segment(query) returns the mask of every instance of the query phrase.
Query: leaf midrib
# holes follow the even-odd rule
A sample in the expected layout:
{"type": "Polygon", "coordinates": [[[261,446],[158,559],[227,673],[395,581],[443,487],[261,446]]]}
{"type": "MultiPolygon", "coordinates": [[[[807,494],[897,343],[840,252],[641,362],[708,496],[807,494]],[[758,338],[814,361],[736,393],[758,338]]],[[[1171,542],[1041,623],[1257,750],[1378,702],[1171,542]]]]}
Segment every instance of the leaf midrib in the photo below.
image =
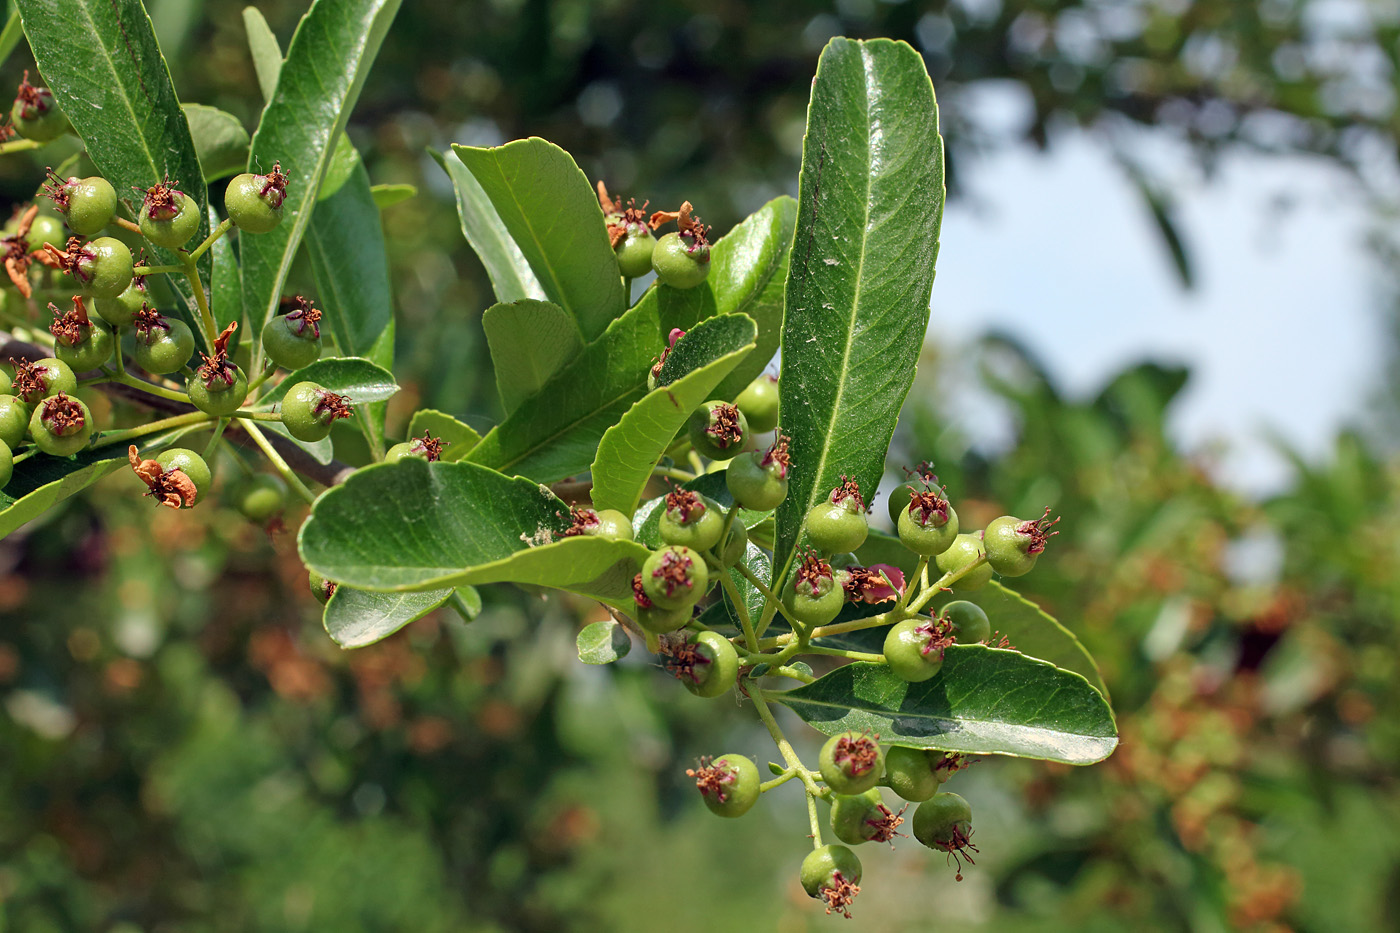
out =
{"type": "MultiPolygon", "coordinates": [[[[578,311],[568,299],[557,273],[553,262],[549,260],[549,252],[537,233],[532,219],[516,195],[515,186],[506,178],[498,153],[492,152],[492,161],[498,175],[509,193],[512,202],[527,228],[539,254],[543,257],[545,266],[555,289],[557,302],[578,322],[578,311]]],[[[530,263],[532,269],[534,264],[530,263]]]]}

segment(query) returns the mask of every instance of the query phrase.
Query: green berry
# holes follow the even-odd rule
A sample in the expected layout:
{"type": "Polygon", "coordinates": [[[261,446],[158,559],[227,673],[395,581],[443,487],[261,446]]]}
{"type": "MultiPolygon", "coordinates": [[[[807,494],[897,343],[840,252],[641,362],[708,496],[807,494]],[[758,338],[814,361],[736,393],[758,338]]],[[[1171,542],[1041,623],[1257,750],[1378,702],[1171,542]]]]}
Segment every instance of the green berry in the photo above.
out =
{"type": "Polygon", "coordinates": [[[133,347],[133,359],[138,366],[153,374],[167,374],[177,371],[186,365],[194,351],[194,336],[188,325],[178,319],[153,314],[150,322],[144,328],[141,320],[136,321],[137,332],[133,347]]]}
{"type": "Polygon", "coordinates": [[[41,249],[47,243],[60,250],[64,250],[68,237],[61,221],[54,217],[46,214],[39,214],[34,218],[26,239],[31,249],[41,249]]]}
{"type": "Polygon", "coordinates": [[[736,683],[739,664],[737,652],[731,642],[716,632],[707,630],[689,634],[683,644],[670,649],[666,667],[692,694],[706,698],[717,697],[727,692],[736,683]]]}
{"type": "Polygon", "coordinates": [[[800,870],[800,881],[805,891],[812,897],[826,902],[826,913],[837,912],[850,919],[849,908],[858,892],[862,874],[862,867],[859,859],[850,848],[839,845],[827,845],[813,850],[804,858],[800,870]]]}
{"type": "Polygon", "coordinates": [[[708,572],[703,557],[692,549],[682,546],[667,546],[653,553],[643,565],[641,573],[643,589],[647,598],[662,609],[683,609],[694,605],[707,591],[709,584],[708,572]]]}
{"type": "Polygon", "coordinates": [[[951,853],[967,848],[972,829],[970,806],[965,799],[956,794],[944,792],[937,794],[920,804],[913,817],[913,834],[919,842],[930,848],[951,853]]]}
{"type": "Polygon", "coordinates": [[[947,550],[953,543],[959,533],[959,524],[957,514],[950,504],[935,491],[915,491],[910,489],[911,496],[907,507],[898,514],[896,529],[902,545],[922,557],[933,557],[947,550]]]}
{"type": "Polygon", "coordinates": [[[915,683],[930,679],[940,671],[943,663],[945,649],[951,642],[933,620],[916,617],[903,620],[891,627],[884,640],[883,651],[887,664],[898,677],[906,682],[915,683]]]}
{"type": "Polygon", "coordinates": [[[614,247],[621,274],[628,278],[638,278],[652,271],[652,261],[656,240],[647,226],[642,223],[627,224],[625,237],[614,247]]]}
{"type": "Polygon", "coordinates": [[[2,440],[0,440],[0,489],[7,485],[13,472],[12,448],[2,440]]]}
{"type": "Polygon", "coordinates": [[[77,378],[68,364],[56,358],[46,358],[31,362],[17,362],[12,380],[11,393],[23,401],[31,410],[41,399],[63,393],[72,393],[77,388],[77,378]]]}
{"type": "Polygon", "coordinates": [[[805,519],[805,527],[811,544],[825,553],[854,552],[865,542],[869,531],[863,498],[856,482],[843,477],[840,485],[833,489],[827,501],[819,503],[810,510],[805,519]]]}
{"type": "MultiPolygon", "coordinates": [[[[938,570],[945,574],[957,572],[972,564],[986,553],[980,534],[964,533],[957,535],[951,547],[936,556],[935,560],[938,570]]],[[[952,584],[952,589],[971,591],[979,588],[987,583],[992,578],[992,569],[989,564],[983,563],[975,569],[965,574],[952,584]]]]}
{"type": "Polygon", "coordinates": [[[243,483],[235,494],[235,504],[242,515],[251,521],[261,524],[267,522],[284,509],[287,495],[287,486],[281,478],[271,474],[261,473],[253,476],[243,483]]]}
{"type": "Polygon", "coordinates": [[[657,239],[651,257],[651,266],[662,284],[681,290],[694,288],[703,283],[708,276],[710,264],[710,248],[703,236],[697,237],[693,235],[671,232],[657,239]]]}
{"type": "Polygon", "coordinates": [[[329,435],[333,422],[339,418],[348,417],[351,411],[346,397],[329,391],[314,382],[302,382],[294,385],[287,392],[281,405],[281,414],[284,425],[293,437],[304,442],[320,441],[329,435]]]}
{"type": "Polygon", "coordinates": [[[18,446],[25,435],[30,417],[29,409],[22,399],[12,395],[0,395],[0,441],[12,449],[18,446]]]}
{"type": "Polygon", "coordinates": [[[984,540],[989,564],[994,571],[1002,576],[1013,577],[1024,575],[1032,569],[1038,557],[1045,549],[1048,538],[1059,533],[1048,531],[1059,519],[1049,520],[1050,509],[1048,507],[1040,520],[1023,520],[1010,516],[999,517],[988,525],[984,533],[984,540]]]}
{"type": "Polygon", "coordinates": [[[115,344],[112,333],[99,323],[93,322],[86,327],[77,328],[82,338],[71,344],[66,341],[71,337],[60,336],[56,338],[54,350],[56,358],[64,362],[75,372],[84,372],[95,369],[111,358],[115,344]]]}
{"type": "Polygon", "coordinates": [[[313,570],[308,570],[308,584],[310,592],[322,606],[329,602],[338,585],[328,580],[313,570]]]}
{"type": "Polygon", "coordinates": [[[129,249],[124,243],[112,237],[98,237],[70,252],[72,274],[87,294],[98,299],[115,298],[129,287],[133,278],[133,260],[129,249]]]}
{"type": "Polygon", "coordinates": [[[116,193],[111,183],[101,176],[91,176],[83,179],[72,177],[58,185],[47,187],[58,210],[66,215],[68,226],[74,234],[83,237],[90,237],[98,233],[110,224],[115,217],[117,206],[116,193]]]}
{"type": "Polygon", "coordinates": [[[728,568],[738,563],[744,556],[747,550],[748,534],[746,527],[737,519],[731,524],[728,534],[724,541],[717,547],[715,552],[721,567],[728,568]]]}
{"type": "Polygon", "coordinates": [[[185,504],[190,507],[203,498],[205,493],[211,487],[212,477],[210,469],[203,457],[194,451],[186,448],[170,448],[163,451],[154,458],[166,473],[178,470],[184,473],[195,486],[196,493],[195,498],[185,504]]]}
{"type": "Polygon", "coordinates": [[[902,799],[913,802],[925,801],[936,794],[949,773],[938,767],[944,756],[942,752],[901,746],[894,746],[885,751],[885,780],[889,787],[902,799]]]}
{"type": "Polygon", "coordinates": [[[135,320],[136,316],[149,301],[149,296],[145,283],[144,275],[133,278],[129,286],[114,298],[100,298],[95,301],[96,312],[105,320],[115,326],[130,326],[135,320]]]}
{"type": "Polygon", "coordinates": [[[281,172],[279,162],[274,165],[273,171],[266,175],[247,173],[238,175],[230,181],[225,194],[225,209],[228,216],[240,230],[252,234],[264,234],[274,229],[281,223],[288,178],[281,172]]]}
{"type": "Polygon", "coordinates": [[[318,359],[321,351],[320,329],[319,323],[323,313],[299,295],[294,301],[296,307],[285,315],[274,317],[264,326],[261,337],[264,348],[270,359],[278,365],[289,370],[296,370],[308,365],[318,359]]]}
{"type": "Polygon", "coordinates": [[[22,137],[39,142],[51,142],[72,129],[68,119],[58,107],[50,90],[46,87],[37,87],[29,84],[26,70],[11,111],[11,122],[15,129],[22,137]]]}
{"type": "Polygon", "coordinates": [[[897,829],[904,821],[902,813],[896,814],[884,805],[880,791],[875,787],[862,794],[851,796],[837,794],[833,796],[830,820],[833,831],[837,838],[850,845],[859,845],[870,841],[889,842],[898,834],[897,829]]]}
{"type": "Polygon", "coordinates": [[[201,209],[196,199],[170,187],[170,182],[159,182],[147,191],[138,219],[142,234],[155,245],[169,249],[177,249],[184,246],[197,232],[201,222],[201,209]]]}
{"type": "Polygon", "coordinates": [[[598,524],[591,534],[610,540],[634,540],[634,530],[630,518],[620,511],[611,509],[597,510],[598,524]]]}
{"type": "Polygon", "coordinates": [[[939,612],[939,619],[947,622],[951,628],[951,633],[958,644],[986,643],[991,639],[992,631],[988,616],[978,605],[964,600],[950,602],[939,612]]]}
{"type": "Polygon", "coordinates": [[[70,456],[85,448],[95,429],[91,414],[84,402],[61,393],[43,400],[36,405],[29,423],[29,432],[36,445],[42,452],[61,457],[70,456]]]}
{"type": "Polygon", "coordinates": [[[688,435],[696,452],[713,460],[727,460],[741,452],[748,436],[748,427],[743,415],[735,405],[718,400],[707,402],[692,413],[687,422],[688,435]]]}
{"type": "Polygon", "coordinates": [[[914,490],[909,485],[901,485],[892,490],[887,501],[888,512],[891,523],[897,528],[900,515],[910,504],[914,490]]]}
{"type": "Polygon", "coordinates": [[[193,405],[204,412],[221,417],[230,415],[241,408],[248,393],[248,381],[241,367],[225,362],[212,373],[208,366],[203,367],[194,375],[187,379],[186,390],[193,405]]]}
{"type": "Polygon", "coordinates": [[[737,406],[744,415],[750,427],[757,432],[764,432],[772,430],[777,426],[779,418],[779,385],[777,377],[765,374],[760,376],[741,392],[735,400],[737,406]]]}
{"type": "Polygon", "coordinates": [[[788,489],[789,460],[786,437],[780,437],[766,453],[747,451],[731,459],[725,472],[726,486],[737,503],[743,507],[755,511],[772,511],[785,499],[788,489]]]}
{"type": "Polygon", "coordinates": [[[634,614],[637,622],[644,629],[655,634],[664,634],[676,631],[689,623],[693,617],[693,607],[686,607],[678,609],[663,609],[654,605],[643,606],[639,604],[634,614]]]}
{"type": "Polygon", "coordinates": [[[708,551],[718,543],[725,524],[722,509],[715,503],[690,490],[679,488],[674,490],[665,497],[663,511],[659,521],[659,535],[664,544],[684,546],[700,552],[708,551]]]}
{"type": "Polygon", "coordinates": [[[695,778],[697,787],[707,807],[718,816],[729,818],[736,818],[748,812],[759,799],[761,782],[759,770],[752,760],[744,756],[729,754],[710,759],[702,757],[699,769],[687,770],[687,776],[695,778]]]}
{"type": "Polygon", "coordinates": [[[883,754],[874,736],[850,731],[831,736],[823,746],[819,755],[819,767],[824,781],[836,793],[846,795],[858,795],[874,787],[883,775],[883,754]]]}
{"type": "Polygon", "coordinates": [[[784,603],[792,617],[805,625],[816,626],[828,624],[839,614],[845,602],[844,584],[829,563],[810,551],[790,575],[782,593],[784,603]]]}

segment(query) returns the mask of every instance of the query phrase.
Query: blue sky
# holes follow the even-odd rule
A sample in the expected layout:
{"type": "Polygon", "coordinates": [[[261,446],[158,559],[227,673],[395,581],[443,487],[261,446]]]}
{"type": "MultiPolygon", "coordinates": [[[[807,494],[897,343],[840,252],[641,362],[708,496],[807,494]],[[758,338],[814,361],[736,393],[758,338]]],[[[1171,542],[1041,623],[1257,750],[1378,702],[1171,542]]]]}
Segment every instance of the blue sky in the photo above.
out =
{"type": "MultiPolygon", "coordinates": [[[[1359,420],[1380,371],[1383,327],[1376,271],[1363,243],[1371,217],[1358,184],[1322,160],[1241,153],[1226,157],[1207,179],[1184,148],[1158,132],[1134,140],[1134,153],[1170,184],[1198,275],[1195,291],[1183,290],[1141,199],[1101,143],[1083,134],[1059,137],[1047,155],[1018,146],[960,162],[967,196],[949,203],[944,220],[931,326],[954,341],[968,341],[990,327],[1014,332],[1046,363],[1064,392],[1091,395],[1119,369],[1142,358],[1185,363],[1193,372],[1170,426],[1176,438],[1192,450],[1227,439],[1217,478],[1238,489],[1262,493],[1286,481],[1288,470],[1264,439],[1266,426],[1312,457],[1323,454],[1339,426],[1359,420]]],[[[974,416],[963,427],[977,437],[974,416]]]]}

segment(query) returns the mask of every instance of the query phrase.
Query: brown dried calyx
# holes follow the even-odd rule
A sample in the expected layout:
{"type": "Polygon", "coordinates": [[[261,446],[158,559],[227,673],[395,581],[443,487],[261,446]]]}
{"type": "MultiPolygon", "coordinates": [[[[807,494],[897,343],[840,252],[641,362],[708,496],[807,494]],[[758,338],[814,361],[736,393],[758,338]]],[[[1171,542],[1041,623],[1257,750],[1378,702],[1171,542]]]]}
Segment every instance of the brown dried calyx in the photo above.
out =
{"type": "Polygon", "coordinates": [[[794,587],[800,595],[823,595],[829,592],[834,582],[834,573],[830,564],[822,558],[817,550],[811,549],[804,554],[802,562],[796,569],[794,587]]]}
{"type": "Polygon", "coordinates": [[[171,330],[170,325],[159,311],[150,307],[147,303],[143,302],[141,309],[136,312],[133,318],[134,327],[138,335],[142,337],[148,345],[153,342],[154,336],[153,331],[157,329],[167,332],[171,330]]]}
{"type": "Polygon", "coordinates": [[[662,351],[660,355],[656,360],[650,371],[650,376],[653,381],[658,378],[665,362],[667,358],[679,339],[685,335],[685,332],[679,328],[674,328],[669,332],[668,339],[668,345],[662,351]]]}
{"type": "Polygon", "coordinates": [[[194,506],[198,496],[198,491],[193,481],[179,468],[167,471],[154,459],[140,459],[136,445],[130,445],[129,450],[129,461],[134,472],[149,487],[146,495],[154,497],[158,504],[176,509],[194,506]]]}
{"type": "Polygon", "coordinates": [[[634,199],[628,199],[625,205],[620,197],[616,199],[611,198],[603,181],[599,180],[596,185],[600,206],[604,214],[611,246],[615,249],[630,233],[634,232],[640,227],[644,228],[647,223],[646,207],[649,202],[645,202],[639,209],[634,199]]]}
{"type": "Polygon", "coordinates": [[[224,391],[232,387],[237,380],[237,366],[229,360],[228,345],[232,335],[236,330],[238,325],[236,321],[230,323],[214,341],[214,355],[201,354],[204,361],[197,371],[206,388],[212,391],[224,391]]]}
{"type": "Polygon", "coordinates": [[[272,171],[263,176],[263,185],[258,194],[275,210],[281,207],[285,199],[289,178],[280,170],[280,159],[274,163],[272,171]]]}
{"type": "Polygon", "coordinates": [[[338,419],[350,417],[353,413],[348,396],[339,394],[321,389],[311,413],[323,424],[329,424],[338,419]]]}
{"type": "Polygon", "coordinates": [[[903,814],[907,808],[907,804],[897,812],[891,811],[885,804],[882,803],[875,805],[881,816],[877,818],[867,818],[864,822],[869,829],[869,840],[879,842],[889,842],[893,848],[893,837],[907,835],[896,831],[905,821],[903,814]]]}
{"type": "Polygon", "coordinates": [[[8,361],[15,371],[12,380],[11,393],[30,404],[43,397],[48,388],[41,374],[43,370],[29,361],[10,357],[8,361]]]}
{"type": "Polygon", "coordinates": [[[915,471],[905,470],[911,480],[917,475],[923,487],[922,491],[911,483],[905,485],[911,490],[911,498],[907,509],[918,524],[924,527],[932,526],[936,528],[941,527],[949,521],[951,507],[946,495],[946,488],[939,485],[937,476],[932,472],[932,465],[927,461],[923,461],[915,471]]]}
{"type": "Polygon", "coordinates": [[[174,187],[179,181],[172,181],[167,173],[163,180],[159,181],[148,189],[134,188],[138,191],[143,191],[144,195],[143,209],[149,218],[156,221],[169,221],[178,216],[180,208],[175,195],[185,196],[174,187]]]}
{"type": "Polygon", "coordinates": [[[55,319],[51,324],[49,330],[56,340],[67,347],[73,347],[90,339],[93,326],[88,316],[82,297],[75,295],[72,299],[74,307],[65,313],[54,304],[49,302],[49,310],[55,315],[55,319]]]}
{"type": "Polygon", "coordinates": [[[946,649],[956,644],[952,623],[946,619],[934,617],[916,627],[914,631],[928,639],[921,649],[921,653],[925,659],[935,658],[940,661],[944,659],[946,649]]]}
{"type": "Polygon", "coordinates": [[[691,558],[674,550],[663,551],[659,564],[652,573],[653,578],[661,581],[668,597],[673,597],[683,585],[688,591],[694,587],[691,569],[693,562],[691,558]]]}
{"type": "Polygon", "coordinates": [[[49,166],[46,170],[46,180],[42,187],[43,192],[53,202],[55,209],[64,214],[68,212],[73,186],[80,180],[75,177],[63,179],[49,166]]]}
{"type": "Polygon", "coordinates": [[[644,609],[653,608],[654,604],[647,595],[643,586],[641,573],[637,573],[633,578],[632,585],[634,600],[637,606],[644,609]]]}
{"type": "Polygon", "coordinates": [[[850,907],[861,890],[859,886],[848,880],[838,871],[833,873],[830,884],[819,889],[821,899],[825,902],[827,915],[835,912],[840,914],[847,919],[851,919],[850,907]]]}
{"type": "Polygon", "coordinates": [[[898,592],[882,573],[865,567],[849,566],[843,584],[847,601],[871,604],[896,600],[898,596],[898,592]]]}
{"type": "Polygon", "coordinates": [[[650,227],[655,230],[674,220],[677,223],[681,236],[690,240],[696,246],[709,246],[708,238],[709,228],[700,222],[698,216],[694,215],[692,203],[685,200],[678,211],[658,211],[653,213],[648,222],[650,227]]]}
{"type": "Polygon", "coordinates": [[[786,435],[778,435],[774,442],[760,460],[759,465],[764,469],[781,479],[787,477],[791,463],[789,451],[790,438],[786,435]]]}
{"type": "Polygon", "coordinates": [[[82,429],[85,423],[85,417],[82,405],[69,397],[65,393],[61,392],[43,400],[39,405],[40,418],[45,427],[54,435],[64,437],[75,433],[82,429]]]}
{"type": "Polygon", "coordinates": [[[311,301],[300,295],[295,295],[289,302],[292,306],[292,310],[285,315],[288,327],[299,337],[305,337],[307,328],[311,330],[311,339],[319,339],[320,335],[319,321],[322,317],[322,312],[314,307],[311,301]]]}
{"type": "Polygon", "coordinates": [[[8,277],[22,296],[26,298],[32,297],[32,290],[27,274],[33,259],[28,240],[28,236],[34,220],[38,212],[38,206],[32,203],[22,214],[15,234],[0,241],[4,247],[4,263],[8,277]]]}
{"type": "Polygon", "coordinates": [[[664,502],[667,514],[674,520],[683,525],[688,524],[704,516],[708,509],[701,496],[693,491],[681,488],[677,488],[666,495],[664,502]]]}
{"type": "Polygon", "coordinates": [[[852,512],[866,512],[866,507],[858,482],[843,474],[839,485],[832,490],[829,499],[832,504],[840,505],[852,512]]]}
{"type": "Polygon", "coordinates": [[[878,736],[862,735],[858,736],[841,736],[832,752],[832,760],[844,771],[854,777],[858,777],[867,773],[879,763],[880,759],[878,744],[878,736]]]}
{"type": "Polygon", "coordinates": [[[742,442],[744,434],[740,421],[740,412],[736,405],[729,403],[722,403],[711,408],[710,422],[704,433],[716,439],[716,445],[723,450],[742,442]]]}
{"type": "Polygon", "coordinates": [[[713,799],[723,804],[728,798],[728,787],[734,783],[734,777],[731,771],[712,764],[713,759],[709,756],[702,756],[699,761],[700,767],[696,769],[687,769],[686,775],[695,779],[697,788],[704,797],[713,799]]]}
{"type": "Polygon", "coordinates": [[[700,651],[697,643],[689,640],[682,640],[677,644],[662,642],[663,652],[667,655],[666,670],[678,679],[698,685],[704,680],[700,672],[703,666],[711,664],[712,660],[700,651]]]}
{"type": "Polygon", "coordinates": [[[29,72],[27,68],[23,73],[22,79],[17,89],[15,103],[20,104],[20,115],[25,119],[31,119],[47,111],[51,105],[39,88],[31,84],[28,79],[29,72]]]}
{"type": "Polygon", "coordinates": [[[1036,555],[1044,551],[1049,538],[1057,535],[1059,531],[1048,531],[1051,527],[1060,521],[1060,517],[1049,519],[1051,508],[1047,506],[1043,515],[1039,520],[1028,520],[1019,524],[1016,528],[1017,533],[1029,536],[1031,540],[1026,552],[1031,555],[1036,555]]]}
{"type": "MultiPolygon", "coordinates": [[[[570,527],[563,533],[564,537],[586,536],[592,533],[592,529],[596,528],[599,524],[597,512],[593,509],[574,505],[570,507],[570,527]]],[[[637,574],[637,581],[640,581],[640,574],[637,574]]]]}

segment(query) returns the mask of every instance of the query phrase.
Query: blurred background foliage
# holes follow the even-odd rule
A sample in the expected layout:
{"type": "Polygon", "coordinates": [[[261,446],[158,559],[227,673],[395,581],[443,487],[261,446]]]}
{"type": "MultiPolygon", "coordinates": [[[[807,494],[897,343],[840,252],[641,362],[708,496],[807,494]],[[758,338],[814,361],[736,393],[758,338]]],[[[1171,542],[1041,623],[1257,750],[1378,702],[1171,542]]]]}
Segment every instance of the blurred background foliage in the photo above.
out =
{"type": "MultiPolygon", "coordinates": [[[[342,653],[322,633],[290,533],[269,534],[216,505],[181,514],[152,508],[118,477],[0,544],[0,931],[489,931],[809,930],[835,924],[799,891],[794,868],[806,844],[799,795],[780,792],[745,819],[721,826],[695,800],[683,771],[700,753],[768,754],[768,740],[730,699],[697,703],[639,657],[600,671],[577,664],[572,635],[600,612],[582,601],[491,587],[475,623],[437,614],[373,649],[342,653]]],[[[992,334],[957,361],[932,343],[892,451],[891,467],[933,459],[968,525],[1054,503],[1066,530],[1020,589],[1069,624],[1099,660],[1119,714],[1124,744],[1107,763],[1086,770],[989,759],[954,780],[975,807],[980,858],[964,882],[919,846],[861,852],[869,877],[849,929],[1378,931],[1400,929],[1400,534],[1400,464],[1394,458],[1395,377],[1370,420],[1380,431],[1339,435],[1329,457],[1296,463],[1291,488],[1259,502],[1218,486],[1207,462],[1176,449],[1163,426],[1189,373],[1153,363],[1127,365],[1095,398],[1067,398],[1015,334],[992,334]],[[954,427],[946,381],[974,373],[1016,425],[1006,446],[983,451],[954,427]]],[[[833,34],[905,38],[924,54],[940,96],[955,198],[959,164],[999,145],[1053,147],[1061,130],[1084,129],[1120,156],[1186,279],[1190,252],[1173,225],[1170,198],[1118,144],[1135,123],[1191,141],[1204,165],[1229,148],[1318,153],[1372,186],[1396,166],[1400,9],[1385,1],[995,0],[805,3],[421,0],[403,5],[350,127],[376,183],[415,183],[420,196],[385,211],[400,324],[401,415],[428,404],[488,425],[499,413],[479,322],[490,288],[460,235],[447,183],[425,149],[543,135],[570,150],[589,174],[660,207],[689,197],[720,231],[795,182],[809,79],[821,46],[833,34]],[[1035,115],[1017,139],[985,133],[971,92],[991,82],[1023,88],[1035,115]]],[[[182,98],[220,106],[254,126],[261,104],[236,1],[150,0],[182,98]]],[[[20,156],[0,164],[0,190],[13,203],[29,197],[43,164],[20,156]]],[[[303,5],[258,4],[286,46],[303,5]]],[[[22,48],[3,69],[11,83],[28,64],[22,48]]]]}

